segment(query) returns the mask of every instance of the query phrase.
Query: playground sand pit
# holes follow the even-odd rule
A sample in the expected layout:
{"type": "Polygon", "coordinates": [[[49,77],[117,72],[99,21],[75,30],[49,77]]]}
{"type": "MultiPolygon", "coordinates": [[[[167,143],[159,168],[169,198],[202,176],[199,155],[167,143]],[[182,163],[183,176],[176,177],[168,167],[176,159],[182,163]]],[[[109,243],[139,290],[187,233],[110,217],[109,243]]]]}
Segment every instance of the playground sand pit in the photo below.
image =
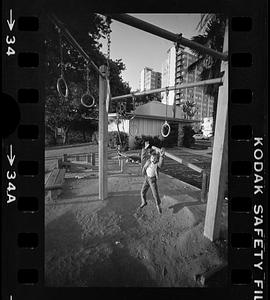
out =
{"type": "MultiPolygon", "coordinates": [[[[214,244],[203,236],[204,219],[206,206],[199,201],[200,191],[162,173],[159,182],[159,189],[162,202],[162,214],[159,216],[150,191],[148,193],[148,205],[140,211],[136,210],[140,204],[140,190],[143,178],[139,176],[138,167],[129,167],[125,174],[112,174],[108,180],[109,198],[105,201],[98,200],[98,179],[81,175],[75,174],[66,179],[62,195],[54,202],[48,202],[45,206],[45,285],[50,286],[109,286],[170,287],[187,287],[202,286],[199,282],[195,280],[196,276],[222,265],[227,260],[226,227],[227,210],[225,205],[223,211],[222,238],[214,244]]],[[[222,278],[217,281],[216,286],[227,286],[226,278],[222,278]]]]}

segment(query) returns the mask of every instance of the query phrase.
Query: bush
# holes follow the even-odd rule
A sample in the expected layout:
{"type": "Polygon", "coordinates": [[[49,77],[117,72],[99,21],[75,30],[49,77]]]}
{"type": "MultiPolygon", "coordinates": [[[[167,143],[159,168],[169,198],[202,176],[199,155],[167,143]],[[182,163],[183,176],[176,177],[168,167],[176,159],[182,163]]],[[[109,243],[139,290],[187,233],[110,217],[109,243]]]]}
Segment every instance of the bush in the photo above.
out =
{"type": "Polygon", "coordinates": [[[161,146],[167,148],[169,148],[175,146],[175,145],[177,141],[177,137],[176,137],[173,135],[169,135],[168,137],[164,138],[162,138],[161,142],[161,146]]]}
{"type": "Polygon", "coordinates": [[[49,146],[53,146],[56,145],[56,141],[55,137],[51,134],[47,133],[45,133],[45,147],[49,146]]]}
{"type": "Polygon", "coordinates": [[[175,137],[173,136],[169,136],[166,138],[161,138],[158,136],[153,136],[155,137],[142,135],[143,136],[136,136],[135,139],[134,145],[134,149],[142,149],[140,148],[144,147],[145,141],[149,141],[150,145],[151,146],[155,146],[159,148],[163,147],[167,148],[171,147],[175,145],[175,137]]]}
{"type": "MultiPolygon", "coordinates": [[[[111,148],[116,148],[120,143],[119,138],[118,131],[110,131],[112,132],[108,132],[108,146],[111,148]]],[[[121,142],[122,140],[122,146],[121,150],[123,151],[127,151],[129,146],[129,143],[128,134],[124,132],[120,132],[121,142]]]]}
{"type": "Polygon", "coordinates": [[[195,133],[191,126],[189,125],[185,125],[187,126],[183,126],[184,135],[183,138],[183,146],[186,147],[190,148],[195,142],[195,138],[194,140],[193,136],[195,133]]]}

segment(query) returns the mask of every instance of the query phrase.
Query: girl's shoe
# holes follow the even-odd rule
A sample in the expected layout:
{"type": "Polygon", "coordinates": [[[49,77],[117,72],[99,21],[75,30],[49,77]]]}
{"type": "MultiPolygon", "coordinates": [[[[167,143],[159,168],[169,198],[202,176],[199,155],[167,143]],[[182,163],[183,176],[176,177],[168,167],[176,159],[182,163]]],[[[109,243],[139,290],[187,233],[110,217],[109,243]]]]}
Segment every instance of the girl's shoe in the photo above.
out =
{"type": "Polygon", "coordinates": [[[145,206],[147,205],[146,201],[145,203],[142,203],[139,207],[139,209],[141,209],[145,206]]]}

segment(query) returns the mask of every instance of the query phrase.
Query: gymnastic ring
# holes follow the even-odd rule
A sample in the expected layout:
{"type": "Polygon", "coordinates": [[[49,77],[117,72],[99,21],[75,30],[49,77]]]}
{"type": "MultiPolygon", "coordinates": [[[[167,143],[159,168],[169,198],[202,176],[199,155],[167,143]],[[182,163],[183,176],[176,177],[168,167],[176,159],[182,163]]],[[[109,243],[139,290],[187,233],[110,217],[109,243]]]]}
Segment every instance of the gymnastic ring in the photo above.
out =
{"type": "Polygon", "coordinates": [[[57,83],[57,90],[60,96],[65,97],[63,98],[67,98],[69,93],[67,84],[63,76],[62,76],[58,78],[57,83]],[[65,93],[63,93],[60,86],[61,82],[62,81],[65,87],[65,93]]]}
{"type": "Polygon", "coordinates": [[[170,126],[167,121],[165,121],[161,128],[161,132],[162,136],[166,138],[167,137],[169,136],[171,130],[170,126]],[[167,134],[164,134],[164,128],[167,127],[168,127],[168,131],[167,134]]]}
{"type": "Polygon", "coordinates": [[[81,104],[86,107],[89,108],[93,107],[95,103],[95,100],[93,96],[88,92],[84,94],[83,94],[81,98],[81,104]],[[85,98],[89,96],[92,100],[92,104],[91,102],[90,105],[86,104],[85,102],[85,98]]]}

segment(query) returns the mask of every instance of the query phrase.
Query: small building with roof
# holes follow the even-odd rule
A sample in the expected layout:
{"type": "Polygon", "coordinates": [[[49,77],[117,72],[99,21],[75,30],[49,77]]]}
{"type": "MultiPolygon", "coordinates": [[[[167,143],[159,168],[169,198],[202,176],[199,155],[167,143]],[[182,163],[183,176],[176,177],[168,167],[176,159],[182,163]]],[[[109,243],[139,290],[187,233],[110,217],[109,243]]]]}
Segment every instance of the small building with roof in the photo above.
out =
{"type": "MultiPolygon", "coordinates": [[[[139,106],[131,113],[127,113],[125,118],[120,118],[118,122],[118,126],[119,130],[128,134],[129,138],[129,146],[131,150],[134,146],[135,138],[136,136],[140,137],[143,135],[152,137],[157,136],[161,139],[163,139],[161,132],[162,125],[164,124],[165,120],[171,125],[171,130],[170,137],[172,134],[175,138],[175,146],[182,146],[183,132],[183,126],[188,125],[192,125],[200,121],[196,120],[192,120],[184,118],[184,114],[181,107],[177,106],[174,113],[172,105],[166,105],[160,102],[156,101],[152,101],[150,102],[139,106]]],[[[109,125],[108,126],[108,131],[117,131],[117,113],[110,113],[108,116],[109,125]]]]}

